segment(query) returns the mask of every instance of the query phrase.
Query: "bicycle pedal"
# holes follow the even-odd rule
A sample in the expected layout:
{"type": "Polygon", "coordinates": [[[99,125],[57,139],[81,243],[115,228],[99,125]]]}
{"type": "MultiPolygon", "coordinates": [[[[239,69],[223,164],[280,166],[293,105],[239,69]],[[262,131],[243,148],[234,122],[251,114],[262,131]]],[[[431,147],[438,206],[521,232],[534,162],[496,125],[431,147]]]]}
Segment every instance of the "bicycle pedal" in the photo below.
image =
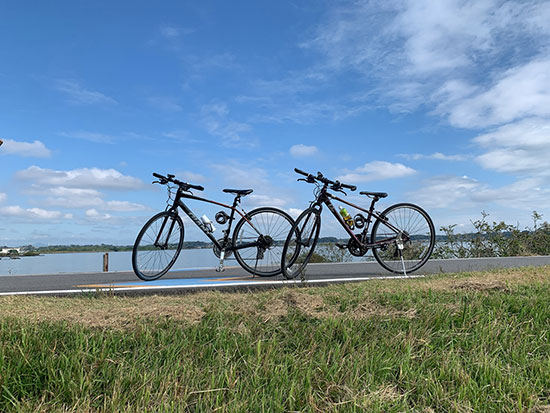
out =
{"type": "Polygon", "coordinates": [[[347,244],[345,244],[335,243],[336,247],[337,247],[341,249],[347,249],[347,244]]]}

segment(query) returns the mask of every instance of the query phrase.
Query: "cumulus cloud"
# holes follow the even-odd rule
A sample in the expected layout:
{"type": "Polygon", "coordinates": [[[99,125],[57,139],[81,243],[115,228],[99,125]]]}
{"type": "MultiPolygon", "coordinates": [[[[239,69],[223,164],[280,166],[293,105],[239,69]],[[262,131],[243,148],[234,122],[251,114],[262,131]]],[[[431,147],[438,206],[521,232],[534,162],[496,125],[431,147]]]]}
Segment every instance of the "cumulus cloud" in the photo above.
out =
{"type": "Polygon", "coordinates": [[[393,163],[382,161],[375,161],[366,164],[351,171],[346,171],[346,173],[337,177],[338,180],[345,183],[354,183],[375,181],[409,176],[415,174],[416,170],[399,163],[393,163]]]}
{"type": "Polygon", "coordinates": [[[139,211],[148,209],[143,205],[126,201],[107,201],[103,200],[104,194],[96,190],[92,189],[57,187],[48,188],[46,192],[47,196],[43,203],[46,205],[75,209],[88,208],[92,207],[107,211],[115,211],[122,212],[139,211]]]}
{"type": "Polygon", "coordinates": [[[5,201],[7,198],[7,194],[3,193],[0,193],[0,203],[5,201]]]}
{"type": "Polygon", "coordinates": [[[105,221],[109,220],[113,218],[110,214],[103,214],[99,212],[95,209],[88,209],[90,210],[86,210],[85,215],[87,219],[94,221],[105,221]]]}
{"type": "Polygon", "coordinates": [[[456,212],[461,214],[465,211],[471,211],[470,216],[490,207],[500,206],[505,210],[512,208],[529,212],[535,209],[550,208],[550,190],[542,178],[527,178],[499,187],[494,187],[467,176],[443,175],[433,177],[424,181],[421,186],[408,194],[411,200],[428,209],[443,209],[456,212]]]}
{"type": "Polygon", "coordinates": [[[302,157],[307,157],[315,155],[319,152],[317,147],[315,146],[309,146],[301,144],[296,144],[291,147],[289,151],[292,156],[297,158],[302,157]]]}
{"type": "Polygon", "coordinates": [[[5,139],[1,150],[0,155],[16,155],[26,157],[34,157],[45,158],[51,156],[51,151],[40,141],[36,140],[32,142],[27,142],[17,141],[10,139],[5,139]]]}
{"type": "Polygon", "coordinates": [[[26,218],[44,220],[49,220],[59,218],[62,216],[61,212],[42,209],[40,208],[33,208],[25,209],[18,206],[7,206],[3,207],[0,207],[0,214],[5,216],[22,218],[26,218]]]}
{"type": "Polygon", "coordinates": [[[30,181],[37,185],[42,185],[71,188],[85,188],[89,189],[94,188],[113,189],[126,190],[139,189],[144,186],[143,182],[137,178],[123,175],[118,171],[114,169],[85,168],[63,171],[46,169],[36,166],[32,166],[16,173],[17,180],[30,181]]]}

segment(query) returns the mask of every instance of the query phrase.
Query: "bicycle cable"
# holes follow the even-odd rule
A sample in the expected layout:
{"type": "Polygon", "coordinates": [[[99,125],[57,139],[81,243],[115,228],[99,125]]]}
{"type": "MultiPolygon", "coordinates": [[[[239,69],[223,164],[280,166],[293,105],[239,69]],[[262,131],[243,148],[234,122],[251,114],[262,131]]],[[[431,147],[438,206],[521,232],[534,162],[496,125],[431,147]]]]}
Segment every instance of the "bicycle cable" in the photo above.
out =
{"type": "Polygon", "coordinates": [[[166,210],[170,209],[172,206],[173,202],[175,198],[175,195],[177,191],[173,190],[177,187],[174,185],[172,185],[166,184],[168,195],[168,197],[166,201],[166,210]]]}

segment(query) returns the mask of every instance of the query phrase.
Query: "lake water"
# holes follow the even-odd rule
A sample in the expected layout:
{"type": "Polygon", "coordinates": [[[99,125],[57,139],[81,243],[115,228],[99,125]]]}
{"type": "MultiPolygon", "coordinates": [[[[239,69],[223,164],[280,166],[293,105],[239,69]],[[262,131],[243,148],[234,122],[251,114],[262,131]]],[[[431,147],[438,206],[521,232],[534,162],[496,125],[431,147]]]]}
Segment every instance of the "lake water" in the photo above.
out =
{"type": "MultiPolygon", "coordinates": [[[[11,275],[30,275],[64,273],[91,272],[101,272],[103,268],[103,253],[67,253],[63,254],[48,254],[32,257],[22,257],[19,259],[10,259],[3,256],[0,260],[0,276],[11,275]]],[[[174,269],[195,268],[216,267],[219,261],[213,253],[211,249],[186,249],[181,252],[173,268],[174,269]]],[[[125,251],[123,252],[109,252],[109,271],[132,271],[131,256],[131,251],[125,251]]],[[[235,260],[226,260],[226,265],[238,265],[235,260]]]]}

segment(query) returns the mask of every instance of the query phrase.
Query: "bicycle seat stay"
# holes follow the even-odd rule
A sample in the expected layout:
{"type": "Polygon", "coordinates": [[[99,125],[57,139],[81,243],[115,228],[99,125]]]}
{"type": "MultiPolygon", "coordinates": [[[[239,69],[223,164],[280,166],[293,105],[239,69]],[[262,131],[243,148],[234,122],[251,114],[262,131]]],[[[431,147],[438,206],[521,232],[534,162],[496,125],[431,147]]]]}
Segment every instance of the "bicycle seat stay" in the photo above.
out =
{"type": "Polygon", "coordinates": [[[237,195],[241,196],[245,196],[253,192],[253,189],[223,189],[223,192],[237,195]]]}

